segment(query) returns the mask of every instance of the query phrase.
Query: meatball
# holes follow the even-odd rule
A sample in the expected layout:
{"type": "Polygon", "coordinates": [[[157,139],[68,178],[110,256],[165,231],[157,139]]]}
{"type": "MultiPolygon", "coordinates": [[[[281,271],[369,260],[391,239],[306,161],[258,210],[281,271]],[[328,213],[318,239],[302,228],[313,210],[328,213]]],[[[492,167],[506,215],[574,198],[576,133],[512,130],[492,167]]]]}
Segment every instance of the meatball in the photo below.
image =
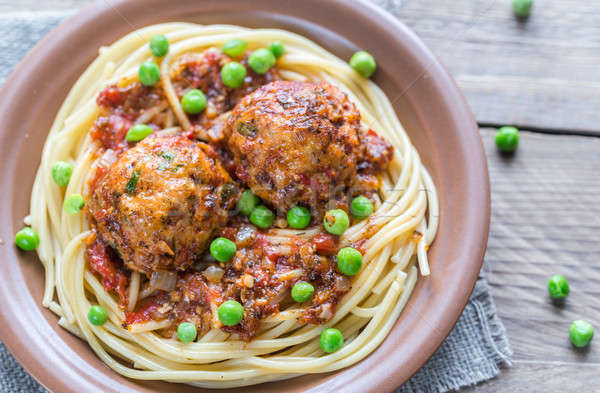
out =
{"type": "Polygon", "coordinates": [[[184,270],[197,260],[215,234],[227,221],[227,210],[233,206],[237,198],[237,188],[219,162],[215,152],[208,145],[191,141],[181,136],[157,135],[148,137],[127,151],[111,166],[94,191],[88,204],[89,214],[99,236],[119,253],[127,267],[138,272],[148,273],[161,269],[184,270]]]}
{"type": "Polygon", "coordinates": [[[361,143],[361,132],[360,114],[356,107],[341,90],[325,82],[317,83],[277,81],[262,87],[243,98],[233,110],[226,129],[226,140],[234,161],[236,176],[250,187],[253,192],[282,212],[298,204],[310,207],[316,212],[322,212],[329,202],[339,198],[352,185],[357,173],[357,166],[364,155],[364,149],[361,143]]]}

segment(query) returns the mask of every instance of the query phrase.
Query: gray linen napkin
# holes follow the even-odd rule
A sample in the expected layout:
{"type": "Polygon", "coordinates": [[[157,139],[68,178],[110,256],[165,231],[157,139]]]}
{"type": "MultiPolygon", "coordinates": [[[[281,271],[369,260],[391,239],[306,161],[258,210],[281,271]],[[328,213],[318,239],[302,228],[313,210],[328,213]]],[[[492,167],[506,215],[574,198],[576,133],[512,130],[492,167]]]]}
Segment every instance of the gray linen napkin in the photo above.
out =
{"type": "MultiPolygon", "coordinates": [[[[465,309],[458,322],[446,340],[430,360],[403,386],[395,393],[443,393],[490,379],[500,373],[500,366],[509,366],[511,353],[503,325],[497,315],[488,284],[484,277],[480,277],[465,309]]],[[[31,13],[7,14],[0,16],[0,36],[5,37],[0,42],[0,51],[3,55],[0,59],[0,84],[4,82],[12,70],[31,48],[39,40],[65,17],[73,12],[33,12],[31,13]]],[[[0,344],[0,392],[45,392],[47,391],[28,375],[7,351],[4,345],[0,344]]],[[[372,0],[389,8],[399,5],[398,0],[372,0]]]]}

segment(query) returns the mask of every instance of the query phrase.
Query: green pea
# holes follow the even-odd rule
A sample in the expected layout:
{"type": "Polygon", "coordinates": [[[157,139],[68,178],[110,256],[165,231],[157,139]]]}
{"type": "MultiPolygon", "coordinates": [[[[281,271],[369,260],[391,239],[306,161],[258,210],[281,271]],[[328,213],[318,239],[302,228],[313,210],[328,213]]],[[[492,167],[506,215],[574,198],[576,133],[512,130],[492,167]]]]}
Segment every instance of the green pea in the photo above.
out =
{"type": "Polygon", "coordinates": [[[548,284],[548,289],[551,299],[562,299],[566,298],[570,291],[568,282],[564,276],[560,275],[554,275],[549,278],[548,284]]]}
{"type": "Polygon", "coordinates": [[[353,199],[351,203],[350,211],[354,217],[359,219],[363,219],[369,216],[373,213],[374,209],[373,202],[368,198],[364,196],[358,196],[353,199]]]}
{"type": "Polygon", "coordinates": [[[88,319],[90,323],[96,326],[100,326],[106,323],[107,321],[107,314],[106,310],[102,307],[98,305],[93,305],[95,306],[91,306],[88,312],[88,319]]]}
{"type": "Polygon", "coordinates": [[[255,72],[259,74],[263,74],[267,72],[271,67],[275,65],[276,59],[273,53],[269,50],[265,48],[260,48],[255,51],[250,55],[248,59],[248,63],[251,69],[255,72]]]}
{"type": "Polygon", "coordinates": [[[582,320],[575,320],[571,325],[569,331],[570,340],[575,347],[584,347],[588,345],[591,341],[594,335],[594,328],[589,322],[582,320]]]}
{"type": "Polygon", "coordinates": [[[69,163],[63,161],[59,161],[53,164],[51,173],[54,181],[58,186],[63,187],[67,186],[73,171],[73,165],[69,163]]]}
{"type": "Polygon", "coordinates": [[[245,190],[241,195],[237,206],[239,211],[244,215],[249,216],[252,212],[258,205],[260,203],[260,199],[254,194],[253,194],[251,190],[245,190]]]}
{"type": "Polygon", "coordinates": [[[260,228],[265,229],[269,228],[272,224],[274,220],[274,215],[272,211],[266,207],[262,205],[260,205],[253,210],[250,216],[250,222],[260,228]]]}
{"type": "Polygon", "coordinates": [[[84,198],[79,194],[71,194],[65,198],[63,205],[64,210],[69,214],[73,215],[79,213],[84,206],[85,202],[84,198]]]}
{"type": "Polygon", "coordinates": [[[186,113],[194,115],[200,113],[206,108],[207,104],[207,100],[203,92],[197,89],[189,90],[181,99],[181,104],[183,109],[186,113]]]}
{"type": "Polygon", "coordinates": [[[148,86],[152,86],[156,84],[160,79],[160,70],[157,64],[154,61],[150,60],[143,63],[140,67],[138,72],[138,76],[139,80],[143,85],[148,86]]]}
{"type": "Polygon", "coordinates": [[[516,16],[520,18],[525,18],[529,16],[534,1],[532,0],[513,0],[512,3],[513,10],[516,16]]]}
{"type": "Polygon", "coordinates": [[[279,41],[274,41],[276,42],[271,43],[269,47],[269,49],[273,55],[277,58],[281,57],[285,52],[285,48],[283,44],[279,41]]]}
{"type": "Polygon", "coordinates": [[[179,341],[184,342],[192,342],[196,339],[197,335],[197,331],[196,327],[193,323],[187,322],[183,322],[178,325],[177,334],[179,341]]]}
{"type": "Polygon", "coordinates": [[[169,43],[167,37],[161,34],[151,37],[149,45],[152,54],[157,57],[161,57],[166,55],[168,51],[169,47],[169,43]]]}
{"type": "Polygon", "coordinates": [[[234,88],[240,87],[244,82],[246,75],[246,68],[241,64],[237,62],[229,62],[222,68],[221,73],[221,78],[223,82],[227,87],[234,88]]]}
{"type": "Polygon", "coordinates": [[[224,44],[222,48],[222,52],[229,56],[234,57],[239,57],[243,55],[246,48],[248,44],[245,40],[239,39],[231,39],[224,44]]]}
{"type": "Polygon", "coordinates": [[[365,78],[369,78],[373,74],[376,69],[376,63],[372,55],[365,51],[359,51],[354,53],[349,62],[349,65],[358,73],[365,78]]]}
{"type": "Polygon", "coordinates": [[[314,293],[314,287],[310,283],[302,281],[298,281],[293,287],[291,293],[292,298],[298,303],[302,303],[307,301],[311,299],[314,293]]]}
{"type": "Polygon", "coordinates": [[[152,134],[153,130],[150,126],[143,124],[136,124],[129,129],[126,135],[126,140],[129,142],[137,142],[142,140],[151,134],[152,134]]]}
{"type": "Polygon", "coordinates": [[[504,126],[499,128],[495,135],[495,142],[498,148],[501,152],[508,153],[512,153],[517,149],[519,141],[519,132],[517,128],[512,126],[504,126]]]}
{"type": "Polygon", "coordinates": [[[209,249],[211,254],[217,261],[222,262],[226,262],[230,260],[235,254],[237,249],[234,242],[226,238],[222,237],[218,237],[211,242],[209,249]]]}
{"type": "Polygon", "coordinates": [[[344,274],[350,276],[354,276],[361,270],[362,266],[362,255],[359,251],[354,248],[350,247],[345,247],[338,251],[337,258],[337,262],[339,270],[344,274]]]}
{"type": "Polygon", "coordinates": [[[217,312],[219,320],[226,326],[234,326],[240,323],[243,318],[244,313],[244,309],[242,305],[238,302],[234,300],[228,300],[221,304],[218,308],[217,312]]]}
{"type": "Polygon", "coordinates": [[[343,335],[338,329],[332,328],[328,328],[321,333],[320,340],[320,346],[323,352],[328,353],[332,353],[337,351],[343,347],[344,343],[343,335]]]}
{"type": "Polygon", "coordinates": [[[309,210],[305,207],[299,206],[295,206],[290,209],[287,214],[287,220],[288,224],[291,228],[298,229],[302,229],[306,228],[309,224],[311,220],[311,216],[309,210]]]}
{"type": "Polygon", "coordinates": [[[349,226],[349,218],[347,214],[344,210],[338,209],[329,210],[325,215],[323,220],[325,229],[330,233],[336,235],[342,235],[349,226]]]}
{"type": "Polygon", "coordinates": [[[29,227],[25,227],[15,234],[15,244],[21,249],[26,251],[30,251],[35,249],[39,246],[40,240],[38,234],[33,229],[29,227]]]}

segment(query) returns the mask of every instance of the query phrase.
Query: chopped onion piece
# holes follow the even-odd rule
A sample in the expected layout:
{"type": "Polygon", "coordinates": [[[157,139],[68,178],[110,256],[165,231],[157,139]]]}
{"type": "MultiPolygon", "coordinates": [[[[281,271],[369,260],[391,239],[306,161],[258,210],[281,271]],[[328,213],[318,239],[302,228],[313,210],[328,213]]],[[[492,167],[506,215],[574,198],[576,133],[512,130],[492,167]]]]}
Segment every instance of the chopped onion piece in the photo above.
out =
{"type": "Polygon", "coordinates": [[[203,275],[207,278],[206,279],[212,282],[219,282],[223,276],[225,271],[221,268],[214,265],[212,265],[203,271],[203,275]]]}
{"type": "Polygon", "coordinates": [[[336,291],[343,292],[344,292],[350,289],[350,280],[346,277],[337,275],[335,281],[335,287],[336,291]]]}
{"type": "Polygon", "coordinates": [[[237,246],[240,248],[248,247],[254,243],[257,233],[256,227],[252,226],[243,226],[238,229],[235,241],[237,246]]]}
{"type": "Polygon", "coordinates": [[[175,289],[176,282],[177,280],[177,276],[175,272],[163,271],[157,271],[153,272],[150,279],[149,288],[152,288],[152,291],[158,289],[165,291],[171,291],[175,289]]]}

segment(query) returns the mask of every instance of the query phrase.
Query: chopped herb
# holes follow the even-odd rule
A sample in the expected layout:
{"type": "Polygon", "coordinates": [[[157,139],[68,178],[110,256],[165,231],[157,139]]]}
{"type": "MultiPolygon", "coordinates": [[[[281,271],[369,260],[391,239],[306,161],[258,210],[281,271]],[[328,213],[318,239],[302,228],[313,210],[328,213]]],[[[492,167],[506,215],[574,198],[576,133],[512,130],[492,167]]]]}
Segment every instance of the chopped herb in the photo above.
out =
{"type": "Polygon", "coordinates": [[[140,174],[139,170],[134,170],[126,186],[126,190],[128,194],[134,194],[139,180],[140,174]]]}
{"type": "Polygon", "coordinates": [[[174,173],[175,172],[176,172],[185,165],[183,164],[177,164],[175,167],[170,169],[169,171],[174,173]]]}
{"type": "Polygon", "coordinates": [[[170,164],[175,157],[174,153],[172,151],[168,150],[163,152],[162,152],[158,155],[163,158],[163,161],[161,162],[157,168],[157,170],[163,171],[169,168],[170,164]]]}
{"type": "Polygon", "coordinates": [[[172,151],[168,150],[163,152],[159,155],[163,158],[168,161],[172,161],[175,157],[174,153],[172,151]]]}
{"type": "Polygon", "coordinates": [[[239,134],[252,138],[255,137],[258,131],[256,126],[252,123],[240,122],[238,125],[237,130],[239,134]]]}
{"type": "Polygon", "coordinates": [[[237,192],[237,187],[232,183],[227,183],[222,186],[220,197],[221,195],[221,206],[225,206],[229,203],[230,199],[234,197],[237,192]]]}

